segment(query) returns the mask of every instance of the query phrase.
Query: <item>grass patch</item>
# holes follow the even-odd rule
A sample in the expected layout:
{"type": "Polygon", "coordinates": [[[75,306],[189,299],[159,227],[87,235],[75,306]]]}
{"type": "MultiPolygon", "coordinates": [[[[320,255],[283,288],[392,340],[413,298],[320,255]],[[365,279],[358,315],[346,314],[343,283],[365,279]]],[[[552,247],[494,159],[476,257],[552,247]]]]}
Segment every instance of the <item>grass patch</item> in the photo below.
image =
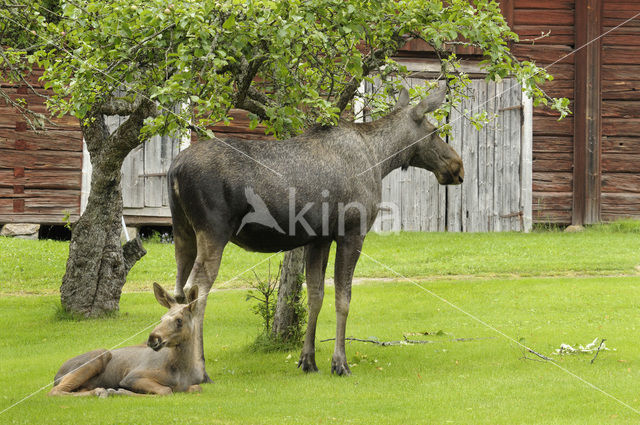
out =
{"type": "MultiPolygon", "coordinates": [[[[640,221],[619,221],[611,224],[592,226],[582,233],[545,232],[521,233],[403,233],[388,235],[371,234],[367,236],[363,252],[405,276],[428,278],[471,276],[477,277],[567,275],[604,275],[637,274],[636,266],[640,263],[640,221]]],[[[65,268],[69,242],[43,241],[31,241],[0,237],[0,294],[54,293],[58,290],[65,268]]],[[[168,287],[174,284],[175,276],[174,245],[146,241],[147,254],[134,266],[129,275],[124,291],[148,291],[154,281],[168,287]]],[[[254,278],[247,270],[272,255],[248,252],[229,243],[225,251],[220,271],[215,287],[233,288],[250,286],[248,281],[254,278]]],[[[355,273],[356,279],[395,277],[389,270],[364,256],[358,263],[355,273]]],[[[255,269],[259,276],[266,277],[269,265],[265,262],[255,269]]],[[[327,272],[329,278],[333,277],[333,252],[327,272]]],[[[269,260],[276,265],[282,260],[282,254],[277,254],[269,260]]]]}
{"type": "MultiPolygon", "coordinates": [[[[0,422],[8,424],[46,423],[93,424],[132,423],[141,424],[178,423],[201,424],[288,424],[313,423],[368,424],[446,423],[611,424],[637,422],[637,415],[550,364],[526,359],[519,346],[407,282],[386,282],[355,286],[347,332],[349,336],[397,341],[406,332],[442,332],[446,335],[430,337],[434,344],[385,347],[360,343],[348,344],[347,353],[354,375],[346,379],[329,375],[333,342],[318,343],[318,374],[305,375],[296,368],[299,350],[263,353],[249,348],[262,323],[247,307],[244,291],[217,291],[210,295],[205,328],[207,367],[214,381],[200,394],[181,394],[168,397],[112,398],[47,398],[46,389],[1,415],[0,422]],[[450,337],[488,338],[465,342],[451,342],[450,337]]],[[[640,376],[640,349],[636,343],[640,322],[640,277],[565,277],[439,281],[421,282],[425,287],[518,341],[521,337],[535,350],[547,356],[562,344],[588,343],[597,337],[606,339],[611,351],[601,352],[593,365],[589,354],[554,358],[561,366],[638,409],[637,383],[640,376]]],[[[93,348],[136,344],[146,339],[148,330],[128,340],[130,336],[154,323],[165,310],[148,293],[124,293],[118,317],[78,322],[57,319],[55,312],[58,297],[0,297],[0,321],[7,330],[0,341],[0,411],[51,382],[58,367],[68,358],[93,348]]],[[[318,340],[334,337],[335,326],[332,287],[328,288],[319,322],[318,340]]]]}

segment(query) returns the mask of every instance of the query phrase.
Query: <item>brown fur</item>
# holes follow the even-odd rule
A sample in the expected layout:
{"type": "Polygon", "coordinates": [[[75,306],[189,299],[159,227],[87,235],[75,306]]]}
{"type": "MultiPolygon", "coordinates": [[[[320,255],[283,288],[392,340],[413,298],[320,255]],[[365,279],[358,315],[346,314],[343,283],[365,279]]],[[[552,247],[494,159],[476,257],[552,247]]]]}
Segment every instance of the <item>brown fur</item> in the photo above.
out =
{"type": "Polygon", "coordinates": [[[142,394],[159,394],[166,395],[175,392],[191,392],[200,390],[199,384],[203,378],[201,374],[202,366],[196,364],[199,360],[196,342],[197,326],[194,319],[198,294],[197,286],[189,292],[189,304],[185,305],[180,304],[159,285],[154,282],[154,291],[157,301],[170,310],[162,317],[160,324],[151,332],[146,345],[124,347],[110,351],[105,349],[96,350],[74,357],[63,364],[54,378],[54,386],[48,395],[69,395],[80,396],[95,395],[104,397],[113,394],[131,395],[142,394]]]}

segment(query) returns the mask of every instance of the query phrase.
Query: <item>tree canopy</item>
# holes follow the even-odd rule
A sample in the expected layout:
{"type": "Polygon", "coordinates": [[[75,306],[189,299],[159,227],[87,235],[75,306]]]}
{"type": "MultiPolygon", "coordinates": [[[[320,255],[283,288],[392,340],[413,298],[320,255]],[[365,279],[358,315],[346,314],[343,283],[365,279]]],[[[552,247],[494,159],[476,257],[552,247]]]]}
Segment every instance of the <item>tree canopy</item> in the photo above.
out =
{"type": "Polygon", "coordinates": [[[12,32],[20,35],[20,45],[3,41],[5,55],[17,58],[22,54],[45,68],[45,81],[57,93],[50,101],[51,110],[61,114],[69,113],[83,119],[93,105],[101,105],[108,112],[114,112],[122,102],[131,102],[140,97],[154,99],[160,110],[173,111],[176,104],[187,104],[177,113],[161,114],[145,123],[144,134],[171,132],[192,125],[199,127],[226,120],[231,107],[249,110],[254,123],[262,122],[277,135],[299,131],[313,122],[334,124],[343,110],[347,109],[362,80],[377,73],[390,88],[408,73],[391,56],[410,39],[421,39],[433,47],[443,62],[443,78],[448,80],[453,94],[460,95],[468,78],[456,67],[458,58],[445,48],[452,43],[478,47],[482,50],[487,79],[495,80],[514,75],[537,103],[546,103],[566,114],[568,102],[564,99],[551,99],[537,86],[551,78],[546,71],[529,62],[520,62],[509,52],[508,42],[518,38],[507,26],[496,1],[487,0],[454,0],[446,2],[429,0],[344,1],[340,0],[252,1],[223,0],[207,2],[182,0],[169,2],[163,0],[55,1],[26,2],[15,0],[2,0],[7,7],[1,12],[12,32]],[[28,44],[39,46],[37,51],[21,50],[28,44]],[[118,88],[120,96],[112,97],[118,88]]]}

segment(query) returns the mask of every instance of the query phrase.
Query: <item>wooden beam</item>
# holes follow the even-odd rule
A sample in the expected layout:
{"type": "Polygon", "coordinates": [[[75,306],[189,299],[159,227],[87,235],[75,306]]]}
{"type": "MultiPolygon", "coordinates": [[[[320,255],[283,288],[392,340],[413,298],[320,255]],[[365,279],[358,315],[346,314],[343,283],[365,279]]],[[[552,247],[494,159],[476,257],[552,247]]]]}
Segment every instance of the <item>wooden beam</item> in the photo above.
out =
{"type": "Polygon", "coordinates": [[[600,37],[602,24],[602,0],[584,0],[575,2],[575,45],[578,50],[575,55],[575,94],[574,127],[574,180],[572,220],[573,224],[588,224],[600,221],[601,141],[601,77],[601,42],[600,37]]]}

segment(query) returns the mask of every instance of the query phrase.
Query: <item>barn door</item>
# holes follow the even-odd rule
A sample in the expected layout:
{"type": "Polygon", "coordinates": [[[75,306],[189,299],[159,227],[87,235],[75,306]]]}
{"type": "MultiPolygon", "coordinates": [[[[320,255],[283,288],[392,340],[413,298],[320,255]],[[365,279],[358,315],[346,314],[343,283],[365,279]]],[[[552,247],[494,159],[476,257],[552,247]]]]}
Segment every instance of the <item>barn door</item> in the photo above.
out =
{"type": "Polygon", "coordinates": [[[127,156],[122,168],[122,183],[124,211],[125,215],[133,216],[170,217],[168,202],[167,180],[166,175],[172,161],[180,150],[180,138],[166,136],[154,136],[151,140],[138,147],[127,156]]]}
{"type": "MultiPolygon", "coordinates": [[[[125,159],[121,169],[122,175],[121,185],[123,198],[124,214],[127,218],[127,222],[170,224],[170,211],[168,205],[168,195],[166,179],[166,174],[173,159],[181,149],[182,142],[179,138],[164,136],[154,136],[151,140],[135,148],[125,159]]],[[[88,197],[90,185],[91,166],[86,148],[83,157],[82,211],[84,211],[88,197]]],[[[127,117],[108,116],[106,122],[108,129],[113,133],[127,117]]]]}
{"type": "MultiPolygon", "coordinates": [[[[486,109],[490,115],[496,116],[486,127],[479,131],[457,110],[448,117],[453,129],[448,141],[462,157],[465,169],[464,183],[459,186],[440,186],[431,172],[411,167],[405,171],[397,169],[383,180],[382,208],[373,227],[374,231],[458,231],[475,232],[498,231],[529,231],[531,227],[532,168],[531,139],[531,111],[530,102],[523,98],[520,86],[513,80],[504,80],[499,83],[489,83],[482,80],[474,80],[469,88],[468,97],[458,109],[472,111],[486,109]]],[[[408,84],[423,84],[423,80],[410,80],[408,84]]]]}

